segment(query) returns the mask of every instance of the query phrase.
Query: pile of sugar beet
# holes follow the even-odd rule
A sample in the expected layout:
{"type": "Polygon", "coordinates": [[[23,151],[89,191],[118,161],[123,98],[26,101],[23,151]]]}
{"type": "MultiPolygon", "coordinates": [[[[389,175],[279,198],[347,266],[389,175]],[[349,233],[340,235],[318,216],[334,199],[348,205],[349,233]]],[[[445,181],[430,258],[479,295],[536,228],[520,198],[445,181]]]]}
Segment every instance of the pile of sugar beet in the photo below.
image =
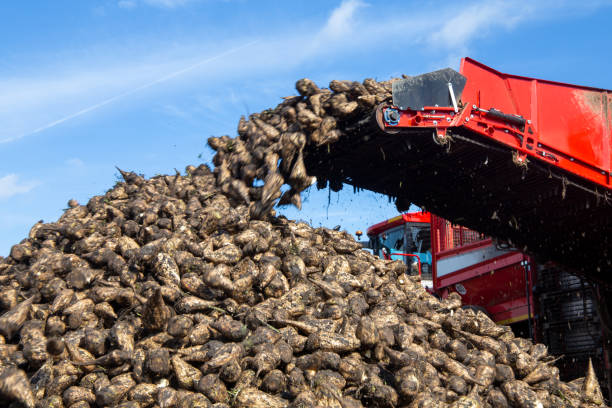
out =
{"type": "Polygon", "coordinates": [[[508,327],[495,325],[484,313],[462,308],[457,293],[441,301],[427,293],[416,276],[408,276],[403,262],[381,260],[362,249],[347,232],[311,226],[276,215],[275,204],[301,205],[300,193],[316,181],[308,175],[303,161],[308,147],[342,142],[347,129],[390,95],[390,83],[333,81],[328,89],[320,89],[310,80],[297,82],[298,96],[287,98],[278,106],[240,121],[237,138],[224,137],[208,139],[215,152],[213,172],[205,165],[187,167],[185,173],[146,179],[134,173],[120,171],[124,179],[107,192],[80,206],[74,199],[57,222],[35,224],[26,239],[11,248],[10,255],[0,261],[0,405],[14,407],[259,407],[266,408],[289,407],[593,407],[605,404],[591,365],[584,378],[564,383],[545,346],[515,336],[508,327]]]}

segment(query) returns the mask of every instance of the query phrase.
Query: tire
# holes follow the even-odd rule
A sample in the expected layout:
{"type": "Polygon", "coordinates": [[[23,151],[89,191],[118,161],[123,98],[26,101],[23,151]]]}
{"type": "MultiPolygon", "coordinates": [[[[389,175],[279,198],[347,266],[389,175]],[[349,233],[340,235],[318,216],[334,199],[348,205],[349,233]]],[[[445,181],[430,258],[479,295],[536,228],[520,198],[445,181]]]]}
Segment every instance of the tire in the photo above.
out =
{"type": "Polygon", "coordinates": [[[487,317],[491,318],[491,316],[484,307],[476,305],[463,305],[461,308],[465,310],[472,310],[476,313],[479,311],[486,315],[487,317]]]}

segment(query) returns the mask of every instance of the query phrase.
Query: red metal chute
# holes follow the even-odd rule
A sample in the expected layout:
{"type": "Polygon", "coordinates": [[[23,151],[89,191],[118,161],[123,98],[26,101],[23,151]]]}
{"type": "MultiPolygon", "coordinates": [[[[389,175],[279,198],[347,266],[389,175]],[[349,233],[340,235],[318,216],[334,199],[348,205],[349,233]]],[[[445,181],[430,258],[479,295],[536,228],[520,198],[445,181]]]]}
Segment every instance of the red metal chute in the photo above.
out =
{"type": "Polygon", "coordinates": [[[510,147],[517,153],[517,162],[524,162],[527,157],[537,158],[607,188],[611,188],[612,91],[501,73],[470,58],[463,58],[461,65],[461,74],[467,79],[460,97],[463,107],[457,110],[452,106],[416,106],[406,109],[387,107],[381,111],[382,124],[386,129],[416,127],[429,127],[435,129],[439,138],[444,139],[449,129],[462,127],[510,147]]]}
{"type": "MultiPolygon", "coordinates": [[[[468,78],[463,92],[461,100],[485,109],[494,108],[507,114],[518,115],[526,119],[527,125],[523,135],[522,143],[515,139],[508,139],[497,130],[488,133],[493,137],[514,147],[524,155],[536,157],[549,161],[566,170],[609,188],[611,184],[612,102],[612,91],[501,73],[470,58],[463,58],[461,65],[461,73],[468,78]]],[[[495,126],[499,121],[483,117],[482,112],[475,112],[479,118],[478,122],[466,125],[473,130],[477,130],[480,125],[495,126]]]]}

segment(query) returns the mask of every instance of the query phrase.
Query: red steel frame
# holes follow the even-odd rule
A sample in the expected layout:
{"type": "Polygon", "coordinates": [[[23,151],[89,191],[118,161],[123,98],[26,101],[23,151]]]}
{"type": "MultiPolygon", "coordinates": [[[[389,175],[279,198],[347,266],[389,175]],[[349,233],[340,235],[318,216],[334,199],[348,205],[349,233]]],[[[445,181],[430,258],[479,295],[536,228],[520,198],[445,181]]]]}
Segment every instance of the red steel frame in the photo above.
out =
{"type": "MultiPolygon", "coordinates": [[[[524,268],[531,264],[530,258],[517,251],[510,251],[494,258],[473,264],[439,277],[437,265],[440,260],[447,259],[494,245],[492,239],[461,226],[451,225],[448,221],[426,212],[417,213],[406,213],[371,226],[367,231],[368,236],[378,235],[394,227],[408,223],[429,223],[431,229],[433,293],[445,298],[452,291],[456,291],[456,285],[461,284],[469,287],[473,293],[478,293],[479,289],[488,293],[498,290],[500,292],[509,292],[508,285],[515,284],[512,295],[505,299],[488,295],[482,296],[472,304],[485,307],[498,324],[511,324],[534,316],[534,303],[532,297],[532,275],[531,270],[525,277],[524,268]]],[[[413,256],[419,258],[415,254],[394,253],[390,255],[413,256]]],[[[419,259],[419,274],[421,268],[419,259]]]]}
{"type": "Polygon", "coordinates": [[[405,213],[381,222],[376,224],[372,226],[367,229],[367,235],[377,235],[387,230],[396,226],[411,222],[416,223],[424,223],[429,224],[431,221],[431,214],[425,211],[421,212],[405,213]]]}
{"type": "Polygon", "coordinates": [[[612,91],[608,90],[574,85],[501,73],[470,58],[463,58],[460,71],[468,79],[461,96],[462,107],[456,113],[453,107],[425,107],[421,110],[400,110],[396,107],[384,107],[382,113],[388,108],[400,112],[399,123],[393,124],[383,121],[384,127],[388,129],[418,127],[432,128],[440,138],[444,138],[449,129],[463,127],[511,148],[516,154],[516,162],[526,162],[528,157],[539,159],[606,188],[612,190],[612,91]],[[524,120],[523,127],[515,121],[489,115],[488,111],[492,108],[498,112],[524,120]]]}
{"type": "Polygon", "coordinates": [[[509,251],[499,256],[476,263],[442,276],[438,276],[438,262],[459,255],[468,253],[494,245],[492,238],[480,236],[476,238],[473,231],[461,226],[452,225],[447,221],[432,214],[431,229],[433,281],[433,291],[442,297],[446,297],[452,291],[456,291],[456,284],[469,285],[472,291],[480,292],[477,301],[467,303],[484,307],[498,324],[509,324],[524,320],[534,315],[534,304],[532,296],[533,283],[531,270],[525,277],[524,268],[532,263],[529,257],[519,251],[509,251]],[[494,292],[495,288],[502,292],[522,293],[520,297],[511,296],[506,300],[489,296],[483,292],[494,292]],[[511,289],[512,281],[519,286],[511,289]]]}

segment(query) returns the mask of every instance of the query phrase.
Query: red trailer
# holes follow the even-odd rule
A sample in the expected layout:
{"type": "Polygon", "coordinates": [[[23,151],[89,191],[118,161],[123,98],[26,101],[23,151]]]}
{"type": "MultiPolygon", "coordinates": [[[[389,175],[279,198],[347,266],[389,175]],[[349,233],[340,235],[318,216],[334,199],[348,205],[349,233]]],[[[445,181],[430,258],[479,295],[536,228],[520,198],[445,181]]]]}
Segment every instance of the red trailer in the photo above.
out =
{"type": "Polygon", "coordinates": [[[461,226],[453,225],[448,221],[436,216],[432,216],[432,238],[434,285],[441,297],[445,297],[452,291],[458,292],[462,297],[464,304],[483,307],[497,324],[511,324],[527,320],[531,328],[533,318],[532,279],[533,269],[531,259],[521,252],[506,245],[498,243],[490,238],[461,226]]]}
{"type": "Polygon", "coordinates": [[[610,382],[609,346],[606,340],[606,316],[601,317],[600,308],[606,303],[597,287],[590,282],[569,272],[565,269],[551,263],[539,264],[526,254],[477,232],[455,224],[427,212],[414,212],[402,214],[374,225],[366,230],[370,240],[369,247],[378,255],[386,259],[403,260],[409,267],[409,274],[421,274],[423,286],[434,295],[444,298],[454,291],[461,296],[464,306],[485,312],[498,324],[511,325],[515,332],[546,344],[551,354],[562,357],[557,363],[563,378],[572,379],[581,376],[589,360],[593,361],[603,386],[612,396],[612,388],[610,382]]]}
{"type": "Polygon", "coordinates": [[[403,214],[372,226],[367,231],[372,249],[381,256],[387,259],[402,259],[411,267],[411,273],[419,273],[422,277],[423,285],[433,293],[443,298],[451,292],[460,293],[464,304],[485,310],[498,324],[512,324],[518,322],[532,320],[533,316],[532,281],[531,277],[533,269],[530,258],[519,251],[497,243],[489,237],[461,226],[451,224],[450,222],[427,212],[414,212],[403,214]]]}

